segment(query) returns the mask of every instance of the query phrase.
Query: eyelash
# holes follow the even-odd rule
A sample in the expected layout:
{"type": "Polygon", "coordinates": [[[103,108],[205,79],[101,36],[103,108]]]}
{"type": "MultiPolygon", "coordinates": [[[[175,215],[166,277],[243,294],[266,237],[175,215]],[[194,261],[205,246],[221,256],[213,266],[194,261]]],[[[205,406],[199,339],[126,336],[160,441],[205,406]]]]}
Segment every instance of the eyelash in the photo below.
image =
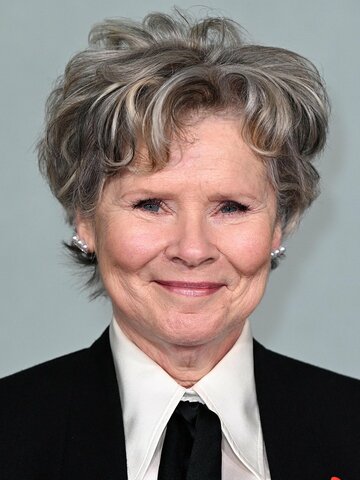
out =
{"type": "Polygon", "coordinates": [[[236,211],[228,211],[227,214],[232,215],[232,214],[241,213],[245,213],[249,211],[250,210],[249,206],[235,201],[225,201],[220,210],[222,210],[225,208],[236,208],[236,211]]]}
{"type": "MultiPolygon", "coordinates": [[[[157,215],[158,211],[150,210],[152,209],[145,208],[146,206],[155,207],[153,206],[160,208],[164,202],[162,200],[155,198],[151,198],[147,199],[138,201],[133,204],[133,209],[141,209],[157,215]]],[[[237,210],[233,211],[221,212],[228,215],[233,215],[239,213],[246,213],[250,210],[249,206],[238,202],[229,200],[224,202],[221,207],[220,211],[226,208],[231,209],[229,208],[234,208],[237,210]]]]}
{"type": "Polygon", "coordinates": [[[141,200],[134,203],[133,206],[134,209],[143,209],[152,213],[157,213],[157,212],[147,209],[143,208],[147,205],[159,207],[161,207],[161,206],[163,202],[159,199],[153,198],[148,198],[150,199],[141,200]]]}

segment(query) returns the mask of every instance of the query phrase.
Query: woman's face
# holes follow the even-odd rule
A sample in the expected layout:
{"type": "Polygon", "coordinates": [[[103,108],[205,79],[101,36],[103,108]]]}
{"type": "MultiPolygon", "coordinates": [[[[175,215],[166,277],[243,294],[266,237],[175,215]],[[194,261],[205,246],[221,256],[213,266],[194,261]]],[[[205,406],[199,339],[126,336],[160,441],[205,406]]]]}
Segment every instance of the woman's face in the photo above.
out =
{"type": "Polygon", "coordinates": [[[276,197],[267,179],[264,166],[244,142],[239,133],[239,126],[232,119],[213,116],[200,121],[187,131],[189,142],[173,142],[169,163],[165,168],[155,173],[141,175],[128,172],[110,180],[105,186],[93,223],[79,218],[78,233],[96,254],[104,285],[112,302],[115,317],[122,328],[140,348],[146,343],[152,345],[194,346],[214,342],[225,342],[228,337],[240,334],[245,320],[258,304],[263,294],[269,273],[271,250],[279,246],[281,233],[276,217],[276,197]]]}

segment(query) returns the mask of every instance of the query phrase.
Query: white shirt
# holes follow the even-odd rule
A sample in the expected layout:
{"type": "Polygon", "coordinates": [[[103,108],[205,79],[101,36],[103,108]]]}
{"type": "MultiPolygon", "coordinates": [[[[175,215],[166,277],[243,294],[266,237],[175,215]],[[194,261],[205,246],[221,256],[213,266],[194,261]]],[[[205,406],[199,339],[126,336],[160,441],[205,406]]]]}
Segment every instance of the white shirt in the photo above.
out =
{"type": "Polygon", "coordinates": [[[110,326],[110,342],[113,355],[123,412],[128,472],[128,480],[157,480],[160,459],[167,423],[180,400],[201,401],[220,418],[222,430],[222,480],[270,480],[270,476],[263,439],[256,395],[253,365],[253,344],[249,322],[246,322],[241,335],[227,355],[205,376],[190,389],[183,388],[159,366],[126,337],[114,319],[110,326]]]}

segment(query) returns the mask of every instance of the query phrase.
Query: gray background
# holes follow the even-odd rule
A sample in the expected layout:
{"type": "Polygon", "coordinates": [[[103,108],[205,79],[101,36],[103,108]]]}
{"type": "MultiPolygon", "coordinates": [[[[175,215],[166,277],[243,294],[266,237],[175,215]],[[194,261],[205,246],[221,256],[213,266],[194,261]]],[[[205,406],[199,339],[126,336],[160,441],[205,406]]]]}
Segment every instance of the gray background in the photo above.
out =
{"type": "MultiPolygon", "coordinates": [[[[166,0],[141,1],[101,0],[15,0],[8,2],[0,1],[0,109],[1,125],[0,200],[1,204],[0,353],[0,376],[88,345],[96,338],[110,320],[111,312],[106,300],[89,303],[86,295],[80,288],[81,280],[69,265],[61,246],[61,240],[70,238],[71,232],[64,224],[62,211],[53,199],[37,170],[34,146],[42,125],[44,102],[54,80],[61,72],[70,55],[86,46],[87,33],[92,24],[106,17],[123,16],[139,19],[149,11],[159,10],[169,12],[173,2],[166,0]]],[[[360,268],[359,242],[360,234],[360,181],[359,82],[360,75],[359,40],[360,2],[348,0],[252,0],[207,0],[203,4],[240,22],[256,42],[292,49],[308,57],[317,64],[326,80],[333,105],[330,136],[327,150],[318,162],[322,175],[323,194],[305,218],[299,232],[287,242],[288,256],[279,269],[272,274],[265,298],[253,317],[253,328],[258,339],[268,346],[283,353],[353,376],[360,376],[359,322],[360,288],[359,272],[360,268]]],[[[178,6],[189,7],[193,2],[180,0],[178,6]]]]}

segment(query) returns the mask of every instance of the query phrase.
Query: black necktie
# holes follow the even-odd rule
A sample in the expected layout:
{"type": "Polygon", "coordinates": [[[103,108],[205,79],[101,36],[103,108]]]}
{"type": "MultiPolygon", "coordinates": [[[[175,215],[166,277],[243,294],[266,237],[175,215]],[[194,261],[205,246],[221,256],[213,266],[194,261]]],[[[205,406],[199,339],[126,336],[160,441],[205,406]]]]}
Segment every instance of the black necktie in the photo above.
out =
{"type": "Polygon", "coordinates": [[[221,480],[221,425],[218,416],[204,405],[198,402],[181,401],[176,408],[168,423],[159,468],[158,480],[221,480]]]}

